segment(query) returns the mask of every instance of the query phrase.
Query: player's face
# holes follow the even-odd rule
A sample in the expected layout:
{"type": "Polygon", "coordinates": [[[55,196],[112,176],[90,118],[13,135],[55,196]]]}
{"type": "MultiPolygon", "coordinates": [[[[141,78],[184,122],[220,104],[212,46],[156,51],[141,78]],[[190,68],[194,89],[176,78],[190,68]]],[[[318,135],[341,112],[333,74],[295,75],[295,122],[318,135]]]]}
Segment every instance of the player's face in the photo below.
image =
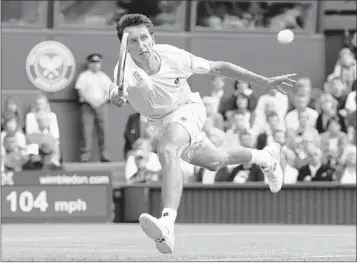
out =
{"type": "Polygon", "coordinates": [[[128,51],[132,58],[136,61],[144,62],[150,59],[150,58],[153,53],[153,47],[155,42],[153,37],[148,30],[146,26],[131,26],[133,27],[129,27],[125,28],[124,32],[128,32],[129,34],[127,47],[128,51]]]}

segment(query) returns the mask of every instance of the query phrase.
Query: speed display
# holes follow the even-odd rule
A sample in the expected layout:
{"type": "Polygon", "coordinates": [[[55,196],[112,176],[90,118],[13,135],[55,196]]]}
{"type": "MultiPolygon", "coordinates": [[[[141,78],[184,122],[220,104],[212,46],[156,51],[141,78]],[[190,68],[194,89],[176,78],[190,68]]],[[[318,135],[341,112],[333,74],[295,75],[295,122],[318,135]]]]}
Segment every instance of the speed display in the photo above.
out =
{"type": "Polygon", "coordinates": [[[111,172],[57,172],[37,171],[34,172],[6,173],[2,174],[2,189],[1,214],[3,222],[35,222],[58,221],[79,221],[85,219],[88,221],[109,221],[112,216],[111,206],[112,198],[111,172]]]}

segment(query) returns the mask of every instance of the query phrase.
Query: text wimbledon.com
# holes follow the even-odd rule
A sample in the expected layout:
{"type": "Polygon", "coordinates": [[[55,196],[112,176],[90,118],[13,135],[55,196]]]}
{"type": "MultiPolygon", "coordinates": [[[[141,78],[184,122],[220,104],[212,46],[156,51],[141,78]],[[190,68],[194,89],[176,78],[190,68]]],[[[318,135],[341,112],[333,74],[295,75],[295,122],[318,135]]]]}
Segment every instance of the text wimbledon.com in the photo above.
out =
{"type": "Polygon", "coordinates": [[[90,184],[109,184],[109,177],[107,176],[81,176],[75,175],[71,176],[63,175],[50,176],[49,175],[45,176],[39,177],[40,184],[44,184],[63,185],[71,185],[90,184]]]}

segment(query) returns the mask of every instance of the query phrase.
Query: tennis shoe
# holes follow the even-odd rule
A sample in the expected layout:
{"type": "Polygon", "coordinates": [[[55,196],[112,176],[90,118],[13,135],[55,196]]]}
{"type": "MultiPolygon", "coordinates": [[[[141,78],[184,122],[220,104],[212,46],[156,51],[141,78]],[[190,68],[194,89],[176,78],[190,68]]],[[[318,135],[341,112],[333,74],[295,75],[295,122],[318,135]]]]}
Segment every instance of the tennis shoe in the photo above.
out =
{"type": "Polygon", "coordinates": [[[261,169],[268,180],[269,187],[271,191],[271,192],[276,193],[280,191],[282,187],[283,181],[283,172],[280,164],[281,154],[281,148],[280,144],[274,142],[274,143],[270,145],[265,147],[266,148],[262,149],[268,152],[272,155],[272,165],[267,167],[261,167],[261,169]]]}
{"type": "Polygon", "coordinates": [[[144,213],[139,217],[139,222],[143,231],[147,236],[155,241],[156,247],[160,253],[165,254],[169,254],[173,253],[173,250],[175,238],[173,228],[173,224],[170,224],[169,221],[164,218],[158,219],[148,214],[144,213]]]}

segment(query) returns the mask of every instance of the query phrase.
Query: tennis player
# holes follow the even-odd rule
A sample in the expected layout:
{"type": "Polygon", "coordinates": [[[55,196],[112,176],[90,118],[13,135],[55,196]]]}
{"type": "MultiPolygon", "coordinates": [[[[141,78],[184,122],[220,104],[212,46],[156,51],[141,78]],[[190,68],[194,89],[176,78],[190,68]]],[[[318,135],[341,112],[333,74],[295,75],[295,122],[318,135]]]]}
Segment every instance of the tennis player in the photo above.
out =
{"type": "Polygon", "coordinates": [[[140,14],[129,14],[123,16],[117,24],[117,35],[120,41],[125,31],[129,34],[127,42],[127,53],[123,85],[117,86],[118,63],[114,70],[114,82],[111,86],[110,95],[111,102],[120,107],[129,102],[135,110],[149,119],[157,141],[157,150],[164,174],[162,185],[163,209],[161,218],[156,218],[148,214],[142,214],[138,219],[145,234],[155,241],[157,249],[162,253],[172,253],[174,245],[174,226],[183,188],[183,181],[180,168],[180,158],[192,164],[217,172],[222,166],[246,163],[254,163],[260,166],[269,183],[270,190],[274,193],[279,192],[282,186],[283,176],[280,164],[281,149],[280,145],[276,143],[261,150],[250,149],[237,146],[228,149],[216,148],[201,129],[206,121],[206,113],[204,105],[199,94],[192,92],[186,80],[193,74],[215,74],[234,79],[255,83],[267,89],[276,89],[283,93],[285,92],[278,86],[293,86],[296,82],[290,78],[293,74],[269,78],[258,75],[234,64],[222,61],[210,61],[196,56],[174,46],[168,45],[155,44],[153,25],[149,18],[140,14]]]}

